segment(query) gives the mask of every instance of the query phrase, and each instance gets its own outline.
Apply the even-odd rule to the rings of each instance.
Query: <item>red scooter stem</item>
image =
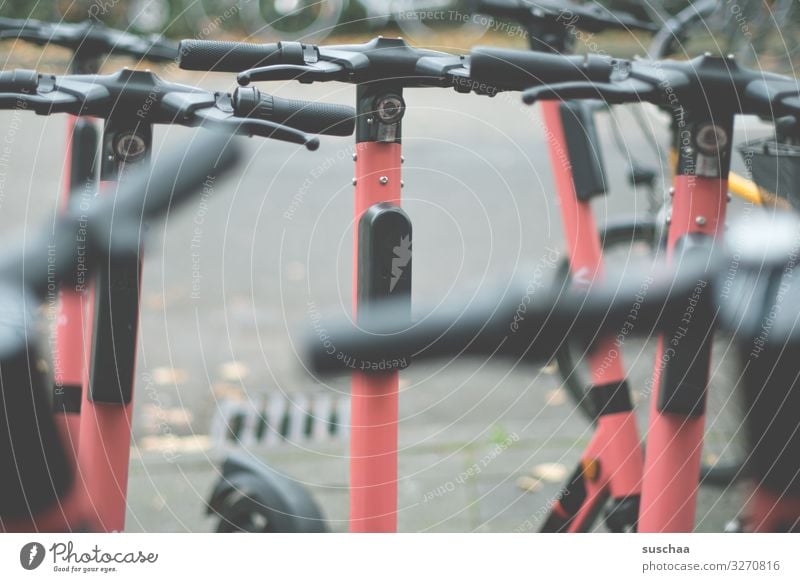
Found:
[[[74,466],[79,442],[79,419],[84,358],[83,349],[85,332],[84,319],[86,308],[85,286],[79,284],[74,288],[61,287],[57,295],[54,358],[54,413],[55,421],[61,432],[70,461]],[[94,162],[96,158],[96,129],[91,118],[79,118],[69,115],[67,119],[67,142],[60,205],[60,212],[65,211],[72,196],[94,195]]]
[[[93,332],[95,324],[97,299],[97,282],[92,282],[87,293],[87,309],[86,324],[88,332],[85,336],[84,355],[84,371],[80,423],[80,446],[78,452],[78,463],[80,473],[77,479],[83,488],[82,503],[82,513],[89,522],[91,531],[116,532],[123,531],[125,520],[127,487],[132,425],[131,421],[132,401],[125,404],[95,402],[90,399],[92,363],[94,343],[97,339]],[[100,184],[103,195],[113,195],[118,183],[105,181]],[[107,269],[99,269],[97,277],[107,276]],[[132,333],[137,334],[138,330],[133,328]]]
[[[569,157],[560,111],[560,101],[544,101],[540,105],[548,133],[548,147],[565,235],[573,285],[588,286],[602,276],[603,264],[602,251],[590,202],[578,200],[572,174],[573,162]],[[600,341],[598,346],[588,354],[589,365],[592,375],[592,381],[596,385],[625,380],[625,374],[620,355],[613,348],[611,339]]]
[[[563,129],[560,110],[560,101],[544,101],[540,104],[548,134],[548,145],[551,163],[567,245],[570,268],[573,278],[573,284],[588,286],[602,276],[603,264],[602,251],[595,221],[590,202],[578,200],[572,176],[573,161],[568,158],[567,142]],[[624,367],[617,350],[613,349],[612,339],[602,341],[589,355],[589,366],[592,372],[593,383],[597,385],[625,380]]]
[[[392,532],[397,530],[397,490],[398,408],[398,372],[391,372],[379,375],[355,372],[352,381],[350,455],[350,531],[355,532]],[[359,311],[358,296],[359,281],[357,268],[359,251],[358,224],[361,217],[371,206],[383,202],[399,205],[401,193],[401,143],[367,142],[357,143],[355,167],[355,205],[353,299],[353,313],[357,315]]]
[[[557,530],[565,529],[572,532],[584,531],[609,496],[618,499],[639,496],[643,464],[636,421],[632,409],[609,411],[600,415],[596,432],[582,457],[578,471],[584,474],[566,488],[581,488],[586,494],[576,513],[562,516],[563,521],[556,519]],[[602,276],[603,260],[598,232],[589,200],[580,200],[577,194],[572,172],[573,162],[570,158],[561,113],[561,103],[556,101],[542,101],[541,106],[547,134],[550,158],[569,255],[569,262],[574,284],[587,286]],[[606,390],[610,386],[627,391],[624,368],[619,350],[611,338],[600,341],[588,355],[594,390]],[[556,503],[554,507],[556,514],[562,504]]]
[[[79,479],[84,491],[83,502],[90,529],[94,531],[120,531],[124,529],[132,427],[132,409],[140,307],[142,264],[142,253],[140,248],[136,256],[121,257],[98,267],[89,289],[86,343],[84,347],[85,359],[80,428],[80,445],[78,453]],[[101,196],[117,196],[118,180],[124,180],[128,167],[148,161],[152,143],[152,127],[145,125],[131,126],[107,121],[104,130],[102,151]],[[130,148],[120,149],[121,139],[136,140],[140,147],[133,158]]]
[[[646,458],[639,526],[641,532],[690,532],[694,526],[696,499],[699,480],[704,429],[704,415],[690,416],[659,411],[657,405],[660,396],[662,375],[665,364],[665,337],[659,339],[653,382],[654,387],[646,449]],[[673,261],[676,244],[687,233],[700,233],[714,238],[723,230],[728,189],[727,179],[711,178],[677,174],[674,181],[674,196],[668,238],[668,257]]]

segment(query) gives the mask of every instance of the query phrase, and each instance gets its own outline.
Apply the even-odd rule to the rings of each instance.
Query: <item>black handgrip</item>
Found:
[[[36,319],[30,308],[36,301],[27,295],[18,281],[0,283],[0,472],[3,476],[2,494],[0,498],[0,519],[24,519],[54,505],[59,497],[66,491],[74,476],[69,464],[48,404],[45,375],[37,367],[39,361],[38,334],[32,323]]]
[[[649,334],[679,319],[688,299],[695,291],[698,279],[713,281],[721,269],[719,259],[711,260],[707,254],[697,253],[685,257],[676,269],[642,263],[640,268],[628,269],[623,277],[611,275],[607,282],[586,290],[575,288],[563,291],[558,283],[531,296],[530,285],[521,280],[499,296],[494,294],[470,300],[466,306],[440,306],[418,309],[417,323],[409,324],[407,303],[402,299],[391,299],[376,303],[368,315],[360,316],[357,328],[349,317],[329,322],[315,321],[314,332],[306,341],[305,363],[312,372],[323,374],[347,373],[356,370],[384,370],[407,367],[411,362],[464,355],[500,357],[540,362],[553,358],[565,339],[573,340],[585,348],[606,333],[616,333],[630,315],[630,304],[640,303],[635,333]],[[647,285],[648,293],[641,299],[643,285]]]
[[[655,32],[659,29],[654,23],[642,21],[627,13],[619,11],[610,11],[595,4],[576,5],[564,0],[535,1],[517,0],[477,0],[474,7],[477,12],[498,18],[514,21],[526,26],[538,22],[548,21],[558,23],[568,34],[570,26],[588,32],[601,32],[607,30],[637,30]]]
[[[247,117],[280,123],[307,133],[340,136],[350,136],[354,132],[356,112],[354,108],[344,105],[285,99],[260,92],[256,87],[238,87],[234,94],[233,104],[235,114],[239,117]]]
[[[16,69],[9,71],[0,71],[0,92],[7,92],[32,93],[36,91],[38,87],[39,74],[33,70]]]
[[[179,53],[177,45],[173,42],[156,35],[144,39],[145,43],[141,47],[135,46],[130,49],[130,54],[152,62],[168,62],[175,61]]]
[[[471,7],[474,12],[497,18],[501,18],[516,21],[524,21],[531,15],[530,8],[519,0],[474,0]]]
[[[171,212],[236,166],[242,155],[241,145],[227,133],[205,132],[182,148],[161,155],[150,165],[145,165],[130,173],[113,196],[91,197],[88,202],[75,195],[63,216],[36,235],[28,237],[19,252],[0,253],[0,281],[23,281],[31,293],[43,298],[53,280],[71,287],[100,261],[109,261],[109,255],[127,256],[132,252],[137,252],[141,243],[141,224]],[[85,247],[79,257],[75,240],[83,240]],[[52,260],[42,261],[42,256],[48,256]]]
[[[179,65],[182,69],[203,71],[232,72],[237,73],[252,68],[280,64],[305,64],[303,53],[305,45],[293,42],[260,44],[222,41],[189,40],[181,40],[179,47]]]
[[[493,86],[501,90],[523,90],[534,86],[571,81],[590,81],[601,82],[608,81],[614,69],[615,63],[613,59],[598,54],[567,56],[530,51],[525,51],[487,47],[477,47],[470,54],[470,78],[474,81]]]

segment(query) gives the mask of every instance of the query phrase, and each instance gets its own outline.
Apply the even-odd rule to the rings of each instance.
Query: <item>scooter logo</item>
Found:
[[[27,570],[33,570],[40,566],[45,557],[45,549],[42,544],[35,542],[30,542],[23,546],[20,552],[20,562],[23,568]]]
[[[411,258],[411,244],[410,235],[406,235],[401,238],[399,245],[393,248],[394,256],[392,260],[392,269],[389,292],[392,292],[402,276],[404,268],[407,266]]]

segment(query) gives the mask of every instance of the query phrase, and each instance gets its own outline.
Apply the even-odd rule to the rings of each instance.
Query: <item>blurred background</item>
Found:
[[[32,3],[26,0],[5,0],[0,5],[0,16],[20,18],[35,18],[53,21],[82,21],[88,17],[114,27],[145,34],[158,33],[173,38],[235,38],[255,41],[294,40],[320,42],[329,37],[369,38],[378,34],[402,35],[416,44],[433,43],[466,49],[479,40],[492,44],[526,46],[524,30],[517,24],[500,22],[476,13],[477,0],[58,0]],[[739,46],[744,36],[756,44],[760,55],[783,59],[794,56],[797,50],[793,34],[800,17],[791,0],[723,0],[718,11],[698,26],[697,33],[686,35],[682,42],[688,54],[698,54],[704,50]],[[671,16],[692,5],[700,7],[704,1],[670,0],[598,0],[591,2],[613,11],[624,11],[639,18],[660,24]],[[589,37],[621,57],[637,51],[629,33],[613,32]]]
[[[203,513],[204,501],[219,474],[218,463],[231,449],[256,457],[306,486],[321,505],[333,530],[346,530],[349,381],[319,382],[303,371],[296,351],[316,320],[349,313],[352,234],[352,139],[325,137],[318,152],[307,152],[283,143],[247,140],[250,156],[236,179],[225,181],[163,225],[153,225],[145,266],[128,526],[129,531],[210,531],[214,522]],[[408,89],[404,127],[404,207],[414,223],[414,302],[427,303],[469,298],[479,291],[506,287],[515,274],[544,283],[555,278],[564,258],[563,238],[539,109],[524,107],[515,93],[492,99],[440,89]],[[401,379],[400,531],[534,531],[591,435],[592,427],[574,408],[553,365],[534,368],[462,359],[408,369]],[[39,2],[0,1],[0,16],[75,21],[90,19],[143,34],[162,33],[171,38],[234,39],[262,42],[286,39],[332,43],[367,39],[379,35],[401,35],[413,44],[461,53],[478,44],[527,48],[527,31],[513,23],[494,21],[472,11],[470,2],[350,0],[111,0]],[[609,193],[594,202],[599,224],[653,213],[667,189],[668,116],[652,109],[616,108],[596,115]],[[0,167],[0,227],[11,236],[24,236],[24,227],[53,219],[61,181],[66,120],[63,116],[39,117],[20,111],[2,111],[0,125],[8,150]],[[790,73],[798,50],[796,2],[726,2],[681,41],[678,59],[708,51],[740,53],[745,63]],[[8,42],[0,45],[3,68],[27,67],[55,73],[66,72],[71,54],[63,49]],[[740,508],[742,491],[736,486],[701,490],[697,529],[719,532]],[[646,54],[649,38],[641,33],[576,34],[576,52],[601,51],[623,57]],[[351,85],[271,83],[261,89],[282,96],[354,104],[355,88]],[[235,87],[234,75],[184,72],[174,65],[147,66],[166,79],[223,91]],[[635,2],[609,1],[600,3],[660,23],[691,3],[681,1]],[[651,341],[625,345],[632,386],[644,394],[653,366]],[[721,407],[710,419],[709,460],[720,454],[714,431],[724,443],[731,431]],[[154,152],[191,138],[192,129],[157,126]],[[658,169],[651,191],[632,185],[628,174],[633,163],[645,163]],[[731,401],[724,341],[714,371],[721,403]],[[742,119],[736,126],[737,143],[769,134],[769,127],[755,119]],[[103,63],[104,73],[137,64],[115,58]],[[732,202],[733,214],[750,211],[739,202]],[[618,259],[623,268],[634,252]],[[733,169],[746,170],[737,158]]]

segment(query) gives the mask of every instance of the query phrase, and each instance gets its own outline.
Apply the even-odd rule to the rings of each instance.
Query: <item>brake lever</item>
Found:
[[[313,151],[319,148],[319,140],[316,136],[312,136],[291,127],[268,121],[249,118],[242,118],[234,116],[233,112],[224,111],[216,106],[194,110],[191,115],[198,122],[196,125],[210,124],[210,126],[217,127],[241,135],[251,136],[255,135],[305,146],[308,150]]]
[[[539,100],[599,99],[611,104],[617,104],[628,103],[638,98],[644,101],[644,96],[649,94],[655,89],[652,84],[641,80],[629,79],[619,83],[597,83],[571,82],[540,86],[525,90],[522,94],[523,102],[530,105]]]
[[[546,16],[551,22],[565,27],[574,26],[583,31],[596,33],[615,28],[620,29],[640,30],[650,32],[655,32],[660,29],[656,24],[640,20],[627,12],[611,11],[594,4],[573,4],[557,1],[538,0],[528,4],[529,16],[534,22],[543,20]]]
[[[345,67],[339,64],[328,61],[319,61],[312,65],[272,65],[250,69],[237,74],[237,81],[240,85],[245,86],[254,81],[272,81],[293,80],[310,83],[316,81],[335,80],[336,76],[345,71]]]
[[[618,19],[621,25],[631,30],[637,30],[646,32],[655,33],[659,31],[660,27],[653,23],[643,21],[630,14],[622,12],[614,13]]]
[[[83,93],[54,86],[51,91],[30,93],[20,92],[10,92],[0,93],[0,108],[14,107],[19,108],[23,104],[37,115],[48,115],[56,113],[64,113],[79,115],[85,110],[107,99],[109,95],[105,88],[98,86],[94,86],[87,92]]]

